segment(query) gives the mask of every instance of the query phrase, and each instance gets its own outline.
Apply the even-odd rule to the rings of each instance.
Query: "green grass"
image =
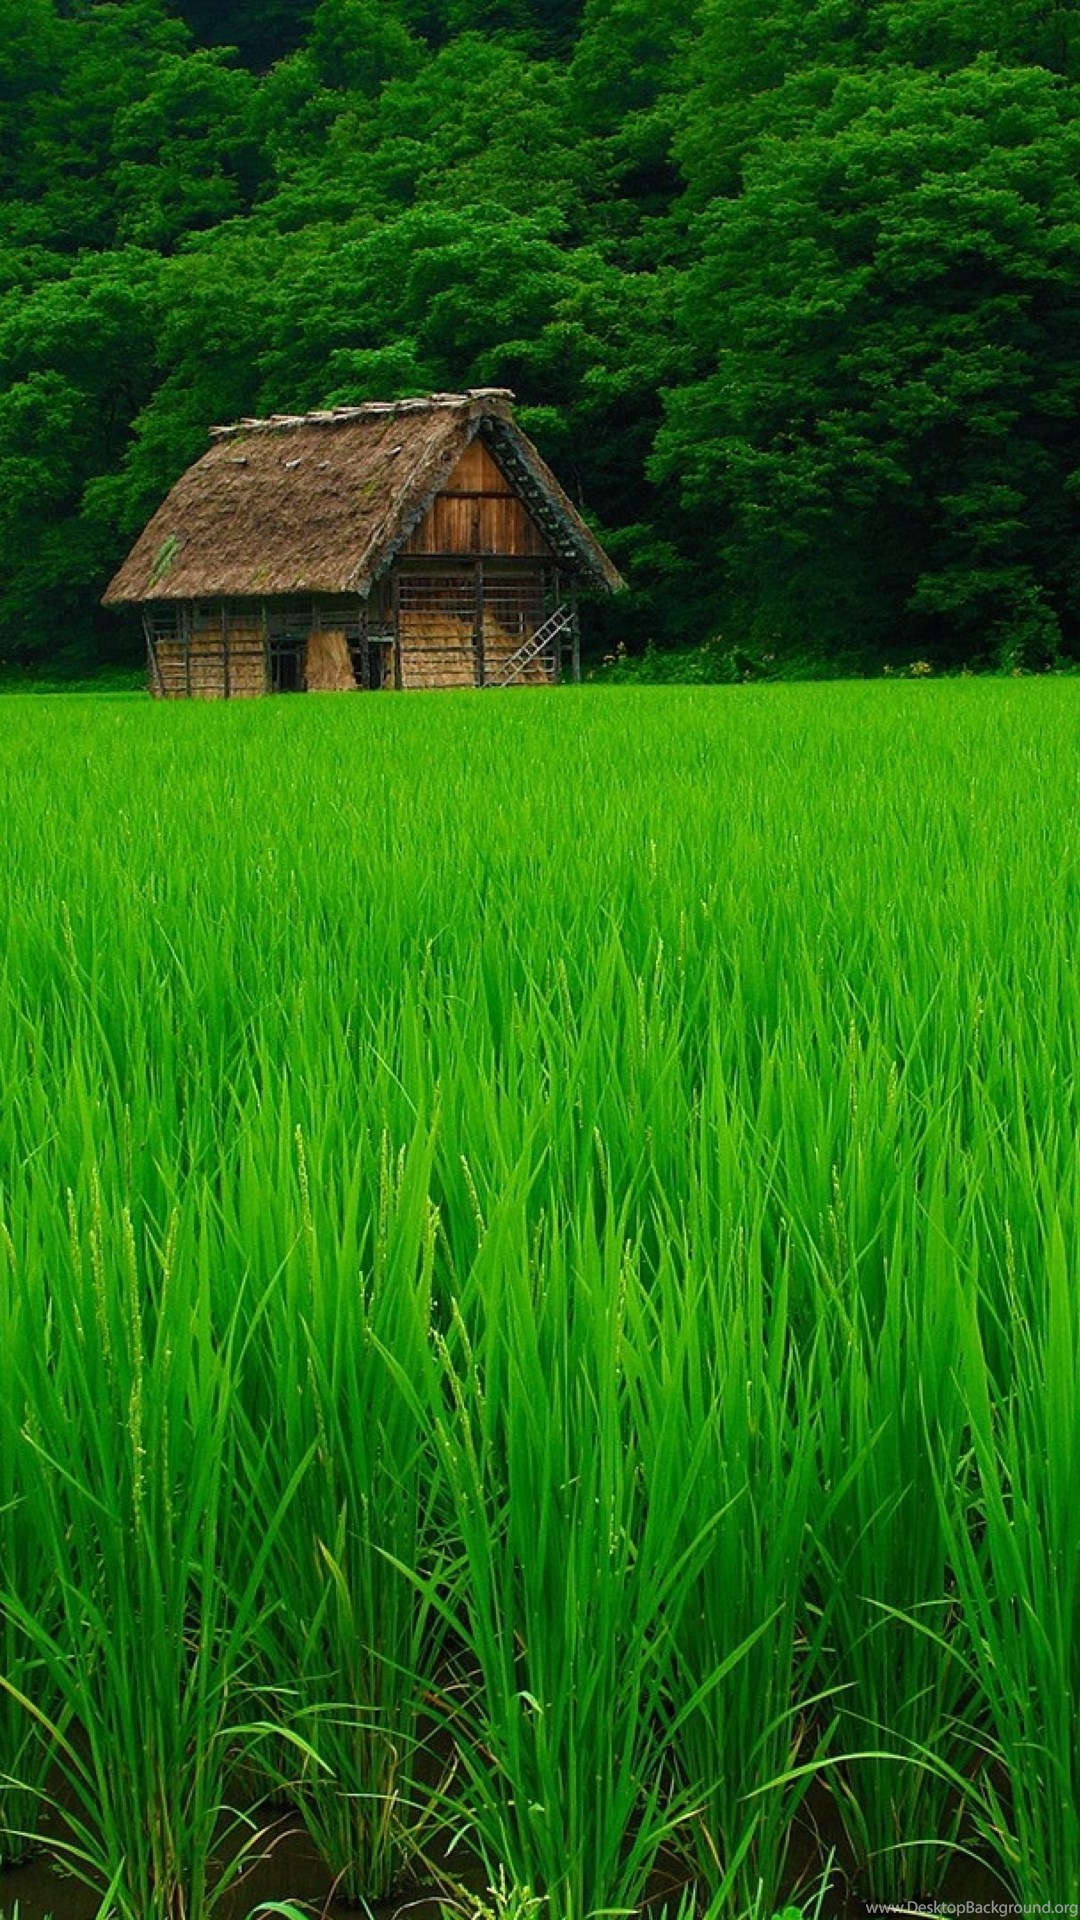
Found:
[[[146,696],[147,676],[145,665],[127,666],[114,664],[89,666],[82,662],[53,660],[46,665],[17,665],[0,661],[0,696],[7,698],[23,694],[89,694],[98,698],[137,693]]]
[[[1069,681],[587,689],[162,707],[142,700],[0,698],[0,799],[8,864],[0,905],[0,1582],[0,1859],[31,1845],[44,1788],[68,1802],[67,1859],[125,1920],[204,1920],[287,1800],[352,1899],[379,1899],[434,1860],[480,1858],[495,1902],[570,1920],[661,1902],[739,1919],[813,1901],[837,1844],[836,1880],[875,1900],[936,1894],[976,1854],[1017,1901],[1080,1900],[1080,1534],[1077,1530],[1080,1196],[1080,691]]]

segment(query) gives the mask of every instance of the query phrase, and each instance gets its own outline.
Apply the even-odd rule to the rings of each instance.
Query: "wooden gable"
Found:
[[[516,557],[549,557],[551,550],[490,452],[478,436],[472,440],[402,551],[407,554],[446,555],[471,554]]]

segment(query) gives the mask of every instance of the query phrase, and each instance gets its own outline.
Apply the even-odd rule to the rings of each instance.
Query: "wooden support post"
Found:
[[[556,567],[548,571],[547,582],[547,591],[548,599],[545,608],[545,616],[555,611],[561,603],[562,578],[560,569]],[[557,685],[563,679],[563,659],[564,647],[563,636],[559,635],[555,640],[553,650],[553,679]]]
[[[229,699],[231,691],[230,650],[229,627],[226,602],[222,600],[221,604],[220,623],[221,629],[223,664],[223,684],[224,698]]]
[[[360,668],[360,683],[362,690],[371,690],[371,670],[370,645],[368,627],[368,601],[360,596],[358,603],[358,621]]]
[[[268,604],[265,598],[261,603],[263,631],[263,689],[264,695],[270,693],[272,689],[272,680],[270,656],[270,621]]]
[[[486,673],[484,639],[484,568],[482,559],[476,559],[474,576],[474,616],[473,639],[475,662],[475,683],[479,688],[486,685]]]
[[[571,600],[572,672],[572,678],[575,683],[579,683],[581,679],[580,638],[580,623],[577,593],[571,593]]]
[[[192,698],[192,682],[191,659],[194,637],[194,610],[184,636],[185,688],[186,698]]]
[[[395,689],[402,690],[403,683],[402,645],[400,623],[400,577],[395,564],[392,573],[392,623],[393,645],[393,672]]]

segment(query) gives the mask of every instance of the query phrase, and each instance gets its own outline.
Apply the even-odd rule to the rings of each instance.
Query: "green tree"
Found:
[[[679,489],[723,586],[719,597],[764,638],[783,646],[915,645],[952,658],[1046,659],[1080,647],[1080,553],[1074,511],[1078,459],[1071,424],[1080,394],[1076,341],[1080,305],[1080,100],[1045,69],[1008,69],[987,58],[947,76],[905,68],[844,77],[810,127],[759,144],[737,198],[715,200],[698,219],[701,261],[687,276],[683,321],[702,372],[672,397],[653,472]]]
[[[531,58],[517,46],[468,34],[450,43],[411,77],[389,83],[381,97],[365,161],[367,181],[383,198],[383,209],[396,212],[403,202],[427,204],[497,203],[518,214],[551,210],[578,234],[588,187],[588,150],[575,136],[572,89],[564,69],[554,62]]]
[[[31,59],[28,70],[33,79],[20,105],[23,149],[16,171],[0,194],[0,239],[26,240],[66,254],[112,245],[117,233],[113,136],[118,115],[146,95],[161,59],[184,52],[188,36],[180,23],[169,18],[159,0],[127,0],[123,6],[107,0],[93,6],[83,1],[63,14],[43,7],[31,16],[34,34],[41,28],[46,60]]]
[[[50,0],[8,0],[0,43],[0,194],[22,191],[29,173],[32,180],[37,173],[33,162],[39,104],[46,90],[53,84],[61,60],[64,35]]]
[[[116,171],[116,206],[119,237],[144,246],[171,247],[185,234],[202,230],[249,208],[267,170],[254,122],[254,84],[248,72],[231,68],[219,53],[196,51],[188,55],[165,55],[149,78],[142,97],[116,114],[112,144]]]
[[[422,57],[422,50],[398,15],[382,0],[320,0],[314,18],[309,43],[316,74],[325,85],[372,96],[392,77],[415,70]]]
[[[90,255],[68,274],[41,283],[30,295],[19,289],[0,301],[0,655],[29,658],[39,648],[88,650],[102,626],[96,602],[106,573],[119,557],[124,535],[84,509],[87,484],[119,462],[132,422],[151,391],[155,368],[157,263],[132,252],[102,261]]]

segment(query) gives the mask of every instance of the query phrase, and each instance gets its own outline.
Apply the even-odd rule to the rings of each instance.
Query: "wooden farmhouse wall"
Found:
[[[485,444],[477,437],[470,444],[431,507],[403,549],[405,554],[474,555],[498,555],[510,557],[550,557],[550,549]]]
[[[149,650],[151,692],[160,698],[244,698],[278,690],[342,691],[355,688],[364,663],[359,602],[354,596],[281,597],[269,602],[253,599],[160,603],[144,608],[144,624]]]
[[[409,687],[469,686],[495,680],[519,647],[542,623],[556,578],[555,560],[548,545],[483,441],[474,438],[401,552],[396,568],[402,685]],[[553,666],[538,658],[519,677],[541,683],[553,677]]]

